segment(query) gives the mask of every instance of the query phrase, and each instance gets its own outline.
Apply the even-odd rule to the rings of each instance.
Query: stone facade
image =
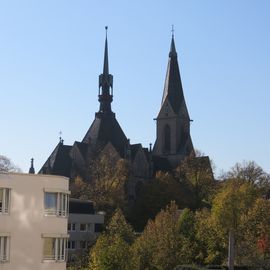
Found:
[[[129,182],[128,192],[131,197],[136,196],[136,187],[139,182],[143,182],[153,176],[156,171],[161,170],[173,170],[184,158],[193,154],[194,150],[190,134],[190,119],[184,97],[180,75],[174,40],[173,35],[172,38],[167,71],[161,107],[156,120],[157,126],[157,130],[156,141],[153,149],[144,148],[141,144],[131,144],[119,124],[114,113],[111,108],[111,104],[113,100],[113,76],[109,73],[108,52],[107,37],[106,35],[103,72],[99,77],[99,93],[98,100],[100,104],[99,110],[95,115],[95,119],[81,142],[76,141],[72,146],[64,145],[62,138],[39,172],[43,174],[57,174],[66,176],[72,179],[79,176],[86,180],[89,179],[89,170],[91,162],[98,157],[99,153],[108,147],[115,151],[119,157],[128,160],[132,172]]]

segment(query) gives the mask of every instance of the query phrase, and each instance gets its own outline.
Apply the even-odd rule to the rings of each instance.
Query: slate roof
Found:
[[[131,155],[131,160],[133,161],[138,151],[142,146],[139,142],[138,144],[132,144],[130,145]]]
[[[184,154],[187,156],[189,156],[194,149],[192,141],[190,134],[191,133],[182,133],[182,134],[179,146],[178,145],[177,153]]]
[[[150,162],[151,160],[150,153],[148,149],[149,148],[143,148],[143,150],[146,156],[148,161]]]
[[[86,134],[82,141],[84,143],[89,143],[93,145],[94,146],[103,146],[110,142],[118,152],[122,158],[123,156],[124,158],[128,140],[125,135],[118,122],[114,116],[108,116],[102,115],[100,116],[96,116],[96,117]]]
[[[74,144],[74,146],[77,146],[80,152],[85,159],[87,153],[87,149],[88,145],[86,143],[75,141]]]
[[[69,203],[69,213],[72,214],[95,214],[94,208],[94,204],[92,201],[76,199],[72,198],[70,198]]]
[[[39,174],[48,174],[59,175],[68,177],[70,176],[71,164],[71,159],[69,155],[70,149],[71,151],[72,146],[65,145],[61,142],[60,141],[49,157],[42,167],[39,172]]]
[[[196,166],[198,166],[198,168],[203,168],[204,171],[208,172],[209,178],[210,176],[213,180],[214,178],[214,177],[212,169],[211,162],[209,156],[201,156],[199,157],[195,157],[190,159],[189,162],[192,163]]]
[[[167,97],[173,109],[176,114],[179,112],[181,106],[184,101],[184,98],[182,85],[179,68],[178,64],[177,55],[175,48],[174,37],[172,37],[171,45],[171,49],[169,55],[169,59],[168,63],[166,76],[164,88],[162,102],[162,106],[165,101]]]

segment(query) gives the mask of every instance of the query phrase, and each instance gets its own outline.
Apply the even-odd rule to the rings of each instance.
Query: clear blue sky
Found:
[[[270,173],[270,127],[269,123],[270,105],[270,0],[228,0],[220,1],[212,0],[132,1],[47,0],[10,0],[0,2],[0,69],[1,117],[0,154],[6,155],[25,171],[29,168],[30,158],[34,156],[36,171],[40,168],[58,142],[59,133],[61,129],[66,144],[72,144],[76,140],[81,141],[92,121],[99,105],[97,100],[98,86],[98,76],[102,70],[104,46],[104,26],[108,25],[110,71],[114,76],[114,96],[113,109],[125,133],[132,143],[140,142],[147,146],[155,141],[155,124],[153,120],[157,115],[161,101],[171,36],[171,24],[175,29],[175,39],[185,96],[190,115],[193,120],[191,130],[194,146],[209,156],[217,166],[216,175],[222,170],[227,170],[238,161],[253,160]]]

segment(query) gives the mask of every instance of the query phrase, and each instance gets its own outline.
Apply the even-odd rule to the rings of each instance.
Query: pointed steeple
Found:
[[[177,54],[175,46],[174,38],[174,34],[172,34],[172,37],[170,50],[169,57],[177,57]]]
[[[106,34],[105,45],[104,58],[103,73],[104,74],[108,75],[109,74],[109,70],[108,55],[108,51],[107,36],[107,27],[105,28],[106,30]]]
[[[29,174],[35,174],[34,164],[34,160],[35,159],[31,158],[31,167],[29,169]]]
[[[107,26],[105,27],[106,31],[105,45],[104,56],[103,73],[99,75],[99,96],[100,108],[98,113],[97,114],[98,116],[105,115],[113,115],[112,111],[111,110],[111,103],[113,99],[113,77],[109,72],[108,50],[107,33],[108,26],[107,28]]]
[[[178,62],[176,49],[175,47],[174,34],[172,34],[171,44],[170,48],[169,57],[165,82],[162,101],[162,106],[165,101],[167,98],[170,103],[175,113],[178,113],[182,103],[184,101],[184,97],[183,92],[181,79]]]
[[[157,136],[153,150],[153,155],[167,159],[171,167],[174,168],[186,157],[190,155],[194,150],[190,134],[190,119],[184,97],[178,62],[176,48],[174,38],[174,34],[172,34],[167,70],[161,106],[157,119]]]

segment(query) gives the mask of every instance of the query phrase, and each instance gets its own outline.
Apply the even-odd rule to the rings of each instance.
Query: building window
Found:
[[[166,125],[164,128],[164,149],[166,153],[170,153],[171,149],[171,131],[169,125]]]
[[[95,226],[95,232],[98,233],[102,231],[102,224],[100,223],[96,223]]]
[[[75,241],[70,241],[72,240],[68,241],[68,249],[73,250],[75,249]]]
[[[84,224],[86,223],[81,223],[80,226],[80,231],[83,232],[89,232],[93,231],[93,224],[92,223]]]
[[[43,255],[43,259],[46,261],[65,261],[66,259],[66,251],[67,239],[65,238],[56,238],[46,237],[45,239],[44,237]]]
[[[9,237],[7,236],[0,236],[0,264],[1,262],[5,262],[9,261]]]
[[[76,223],[68,223],[68,230],[69,232],[76,231]]]
[[[0,214],[7,214],[9,213],[10,203],[10,189],[6,188],[1,188],[0,186]]]
[[[45,192],[44,202],[45,210],[45,214],[48,215],[53,215],[66,217],[68,214],[68,194],[64,193],[52,192]]]
[[[84,224],[80,224],[80,231],[82,232],[86,232],[87,230],[87,224],[83,223]]]

